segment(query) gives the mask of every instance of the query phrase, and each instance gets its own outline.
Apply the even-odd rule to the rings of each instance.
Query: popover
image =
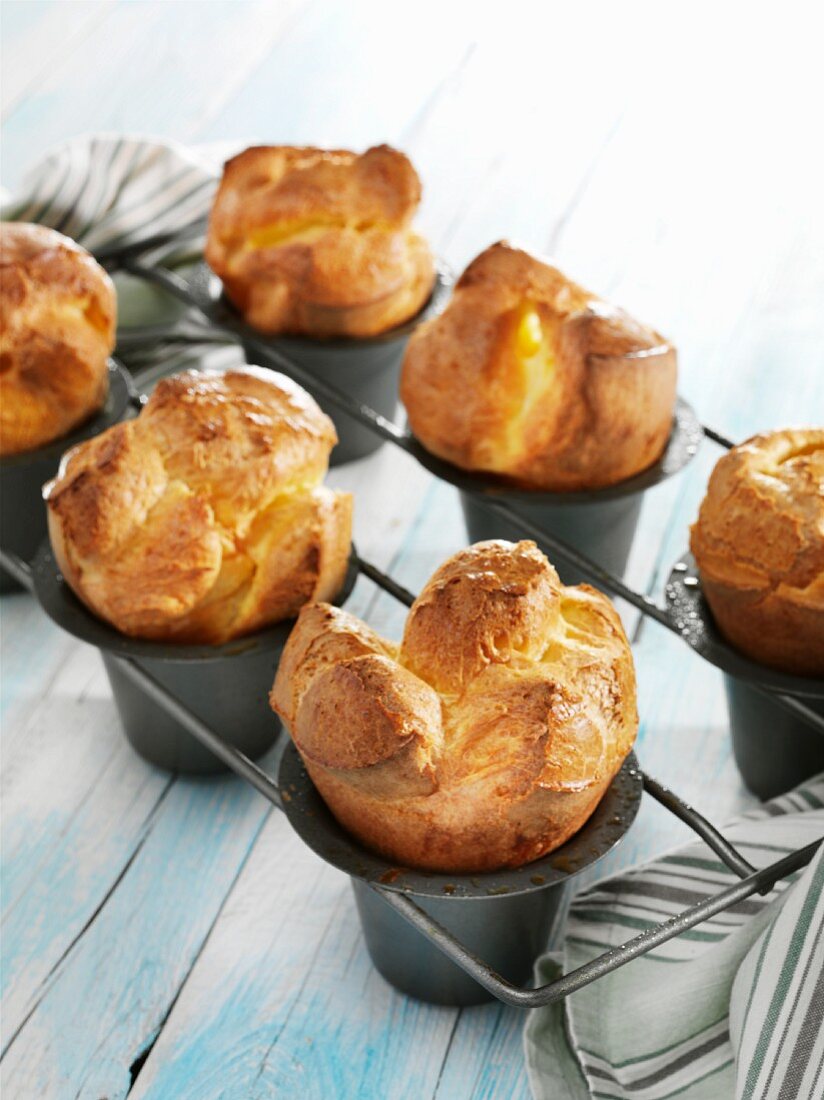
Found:
[[[766,665],[799,675],[824,676],[824,428],[782,430],[757,435],[724,454],[715,466],[696,522],[691,529],[690,545],[700,574],[702,591],[722,634],[742,653]]]
[[[182,643],[221,643],[295,615],[307,600],[333,598],[343,584],[350,549],[352,498],[322,485],[336,436],[332,423],[305,391],[281,374],[249,366],[224,373],[189,371],[160,381],[137,419],[119,424],[67,452],[55,479],[45,487],[51,541],[61,572],[83,603],[126,635]]]
[[[587,821],[633,745],[638,723],[633,659],[619,617],[607,597],[587,586],[566,587],[533,542],[488,541],[458,552],[435,572],[411,608],[400,647],[382,638],[351,614],[320,602],[304,607],[285,647],[271,695],[272,706],[287,726],[315,785],[339,822],[367,846],[400,865],[444,872],[484,871],[527,863],[560,846]]]
[[[272,146],[250,148],[227,161],[212,209],[205,254],[210,267],[221,278],[226,294],[251,326],[263,333],[301,335],[318,338],[375,336],[403,323],[419,312],[429,297],[434,283],[434,263],[427,243],[410,225],[421,199],[421,184],[413,166],[404,154],[384,144],[362,153],[306,147]]]
[[[92,256],[76,243],[55,230],[36,224],[7,222],[0,225],[0,455],[10,455],[34,450],[66,435],[102,407],[108,390],[108,358],[115,344],[116,300],[112,280]]]
[[[671,432],[677,377],[676,351],[664,337],[570,281],[561,271],[527,252],[500,241],[484,251],[465,269],[443,314],[421,325],[411,336],[402,367],[401,394],[413,433],[431,453],[465,470],[498,475],[518,487],[554,491],[587,490],[612,485],[639,473],[659,459]]]

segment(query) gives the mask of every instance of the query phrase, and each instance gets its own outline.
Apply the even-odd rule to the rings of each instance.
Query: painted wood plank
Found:
[[[730,117],[717,117],[711,80],[694,108],[690,77],[700,55],[697,25],[685,28],[685,62],[678,62],[669,51],[663,61],[642,73],[649,86],[635,89],[642,98],[632,104],[626,119],[580,191],[572,191],[573,208],[556,235],[557,212],[570,187],[559,187],[548,218],[548,205],[539,201],[541,192],[525,187],[532,161],[519,147],[512,158],[503,155],[509,138],[519,134],[520,115],[510,135],[503,132],[507,104],[519,100],[522,89],[539,83],[519,79],[505,95],[474,99],[477,108],[492,101],[502,114],[503,123],[490,123],[488,149],[483,149],[483,109],[469,119],[473,133],[470,155],[454,135],[462,111],[440,115],[437,99],[421,116],[418,129],[423,156],[430,147],[432,169],[427,171],[428,194],[436,194],[440,206],[431,224],[451,242],[452,255],[469,254],[488,240],[505,212],[515,225],[554,235],[562,260],[599,290],[618,295],[625,303],[675,336],[682,348],[686,383],[720,415],[740,413],[742,432],[758,417],[768,415],[772,424],[778,409],[792,417],[812,408],[808,400],[792,404],[792,389],[780,379],[788,359],[796,361],[795,349],[805,344],[797,377],[813,378],[815,348],[821,344],[813,311],[821,288],[816,241],[822,242],[815,219],[804,230],[807,247],[802,251],[786,221],[785,211],[757,196],[782,193],[792,195],[800,212],[809,206],[813,186],[782,178],[811,166],[794,163],[792,172],[768,163],[767,188],[759,174],[759,148],[788,150],[776,128],[782,111],[773,105],[764,114],[766,124],[758,136],[760,147],[749,134],[744,157],[728,156]],[[316,950],[313,975],[299,997],[267,1059],[257,1062],[266,1069],[261,1090],[273,1091],[279,1082],[305,1085],[317,1070],[321,1080],[349,1088],[370,1069],[369,1087],[375,1088],[374,1095],[388,1095],[415,1078],[408,1076],[419,1046],[412,1048],[404,1038],[417,1028],[437,1038],[432,1049],[445,1052],[438,1087],[438,1095],[472,1095],[472,1090],[488,1089],[483,1095],[508,1094],[525,1088],[521,1070],[517,1015],[493,1007],[455,1016],[423,1009],[418,1018],[406,1004],[393,1014],[394,1060],[386,1062],[370,1045],[381,1034],[372,1020],[364,1024],[366,1039],[359,1032],[349,1067],[337,1065],[349,1052],[349,1032],[334,997],[351,975],[351,964],[341,973],[338,956],[353,928],[354,912],[346,889],[339,897],[340,931],[319,930],[306,919],[297,923],[303,948]],[[176,1095],[162,1090],[163,1081],[177,1081],[184,1096],[194,1073],[198,1082],[210,1074],[208,1087],[217,1095],[233,1087],[231,1054],[236,1048],[244,1058],[244,1021],[254,1020],[255,1005],[265,1005],[264,994],[255,989],[247,999],[245,982],[255,975],[255,966],[281,988],[281,973],[267,968],[282,957],[277,946],[261,948],[251,934],[245,939],[244,909],[258,893],[252,866],[260,857],[262,845],[257,847],[239,884],[171,1015],[169,1026],[138,1079],[137,1090],[156,1095]],[[721,700],[716,674],[689,656],[676,640],[643,631],[637,649],[645,716],[641,745],[652,772],[677,765],[698,806],[708,808],[702,798],[708,795],[719,808],[743,798],[737,778],[730,768]],[[410,586],[429,571],[462,538],[452,490],[441,486],[429,488],[425,477],[413,469],[410,473],[414,506],[392,511],[389,555]],[[670,529],[669,539],[674,545],[684,536],[686,519],[701,490],[703,473],[698,466],[677,490],[668,490],[678,498],[645,510],[642,533]],[[384,543],[383,503],[393,495],[407,502],[403,455],[387,459],[385,448],[380,459],[382,486],[375,507],[370,503],[368,519],[359,519],[358,540],[380,550]],[[635,849],[625,845],[621,858],[659,851],[671,818],[653,816],[630,834],[638,839]],[[377,600],[367,586],[359,585],[353,607],[363,608],[381,629],[396,630],[398,614],[385,599]],[[348,103],[366,111],[363,133],[381,117],[382,106],[372,109],[363,90],[372,74],[362,65],[363,76],[347,77],[354,89]],[[329,105],[312,89],[304,96],[291,85],[290,94],[301,101],[290,117],[304,116],[321,122]],[[277,891],[269,890],[261,900],[258,926],[272,925],[289,910]],[[225,1005],[232,1018],[196,1043],[204,1017],[204,1004],[213,1009]],[[659,163],[650,172],[638,172],[654,136],[659,161],[690,167],[687,174],[662,171]],[[585,148],[570,146],[575,136],[567,127],[556,153],[565,170],[575,157],[584,161]],[[466,203],[466,192],[477,193],[479,176],[465,170],[465,163],[480,167],[490,192],[475,203]],[[251,110],[242,109],[243,118],[262,117],[270,101],[259,93],[246,101]],[[707,173],[700,154],[703,147],[717,153],[725,173]],[[373,492],[368,463],[364,463],[364,473],[349,483],[357,486],[360,501]],[[413,536],[403,548],[403,516],[416,513],[419,501],[422,514],[415,514]],[[715,83],[721,78],[722,46],[712,45]],[[226,956],[218,959],[209,953],[218,932],[224,937]],[[786,312],[788,301],[796,301],[800,294],[812,319],[805,327],[804,309]],[[196,979],[210,992],[210,999],[187,999]],[[461,74],[452,86],[448,71],[439,86],[461,97]],[[735,403],[742,375],[750,384],[744,406]],[[671,118],[673,89],[686,88],[691,98],[683,96]],[[639,577],[649,576],[652,561],[646,556],[637,567]],[[536,176],[543,184],[552,164],[542,159]],[[458,72],[471,69],[477,48],[466,61],[459,57]],[[244,944],[241,960],[230,953],[234,939]],[[210,1058],[210,1044],[217,1042],[225,1058]],[[62,991],[72,987],[73,971],[61,978]],[[801,382],[805,395],[816,397],[811,381]],[[129,963],[141,968],[143,956],[136,951]],[[321,20],[306,42],[325,31]],[[559,177],[572,185],[575,173],[570,170]],[[343,471],[334,475],[344,484],[351,475]],[[780,318],[786,316],[790,337],[789,342]],[[515,55],[524,64],[530,48]],[[683,699],[690,699],[689,714],[683,714]],[[474,104],[471,96],[462,100],[468,111]],[[163,1076],[171,1064],[179,1076]],[[323,1036],[320,1054],[314,1029]],[[409,130],[416,145],[414,115]],[[496,1033],[509,1035],[506,1043],[494,1038]],[[788,87],[787,95],[794,98],[797,87]],[[511,1016],[511,1024],[501,1024],[501,1017]],[[804,335],[797,334],[800,314]],[[282,980],[289,994],[287,970]],[[185,1048],[188,1061],[177,1058]],[[483,29],[475,36],[486,42]],[[508,167],[513,162],[518,164],[517,172]],[[305,862],[315,858],[302,853]],[[312,52],[307,44],[304,57]],[[783,252],[784,263],[776,262]],[[699,760],[701,769],[690,763]],[[239,1082],[248,1080],[241,1072]]]
[[[268,805],[244,785],[232,778],[208,783],[178,780],[146,827],[146,835],[104,905],[41,988],[38,1000],[16,1040],[11,1043],[0,1067],[0,1081],[6,1095],[22,1097],[124,1097],[131,1086],[130,1066],[153,1040],[203,944],[249,848],[249,840],[268,814]]]
[[[228,135],[255,137],[261,141],[358,148],[386,141],[396,141],[452,71],[460,69],[475,33],[475,19],[467,20],[467,10],[463,4],[446,5],[426,0],[403,12],[376,0],[350,0],[346,5],[314,2],[290,29],[288,40],[267,63],[259,66],[239,93],[197,133],[201,140],[220,140]]]
[[[248,864],[203,953],[204,964],[196,968],[138,1081],[132,1099],[170,1096],[203,1100],[220,1097],[302,1096],[307,1098],[413,1096],[432,1095],[437,1077],[439,1049],[445,1048],[450,1028],[440,1024],[455,1017],[454,1010],[434,1010],[412,1003],[391,990],[370,967],[359,932],[352,896],[345,877],[308,853],[283,817],[272,815],[254,852],[254,867]]]
[[[3,70],[2,87],[0,91],[0,116],[4,121],[27,94],[34,94],[45,78],[65,63],[66,59],[106,18],[113,0],[75,0],[70,4],[54,0],[5,0],[2,6],[2,35],[0,39],[0,64]]]
[[[168,3],[121,3],[79,43],[68,42],[65,57],[39,83],[35,92],[22,96],[4,121],[4,185],[13,189],[25,168],[52,146],[80,133],[107,131],[146,133],[188,141],[265,59],[280,35],[300,10],[303,0],[281,0],[275,5],[262,0],[243,0],[239,3],[190,3],[185,0],[172,0]]]

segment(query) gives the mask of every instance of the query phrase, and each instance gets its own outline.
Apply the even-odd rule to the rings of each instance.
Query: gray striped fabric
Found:
[[[824,849],[805,871],[779,884],[767,897],[751,897],[573,995],[561,1004],[530,1013],[525,1033],[525,1047],[532,1091],[539,1100],[657,1100],[678,1096],[685,1100],[824,1100]],[[736,877],[700,842],[636,870],[601,883],[574,901],[562,951],[538,961],[535,974],[541,984],[734,882]],[[824,835],[824,780],[824,775],[740,819],[724,831],[755,866],[762,866]]]
[[[114,135],[78,137],[50,152],[26,173],[18,195],[2,204],[2,220],[35,221],[66,233],[94,253],[102,253],[194,227],[184,246],[157,247],[146,256],[174,267],[202,258],[203,234],[222,159],[235,150],[227,145],[205,147],[196,151],[167,142]],[[164,292],[123,275],[115,275],[120,318],[117,354],[134,373],[141,388],[149,388],[158,377],[193,366],[221,369],[243,362],[243,354],[234,343],[218,338],[196,311],[185,311]]]

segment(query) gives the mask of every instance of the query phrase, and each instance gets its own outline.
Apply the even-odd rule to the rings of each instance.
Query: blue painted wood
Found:
[[[7,1096],[50,1097],[70,1095],[123,1097],[130,1087],[129,1066],[152,1041],[200,950],[268,807],[249,789],[232,779],[208,784],[178,781],[159,803],[120,878],[101,909],[52,973],[43,978],[23,1031],[10,1043],[0,1068],[0,1081]],[[31,1043],[37,1043],[38,1056],[33,1059]],[[40,917],[49,920],[48,909]]]
[[[425,175],[423,223],[435,245],[457,265],[504,233],[555,252],[569,271],[672,335],[681,349],[682,388],[711,422],[739,437],[762,426],[823,418],[820,300],[824,286],[820,169],[806,133],[817,64],[802,40],[781,80],[763,80],[765,57],[776,68],[775,36],[755,12],[748,22],[750,52],[742,59],[737,21],[719,11],[710,39],[700,21],[678,25],[678,52],[661,13],[627,29],[627,11],[608,12],[594,34],[591,14],[528,5],[505,21],[474,4],[471,22],[461,5],[422,4],[394,25],[384,4],[123,4],[106,11],[85,38],[56,56],[46,79],[11,112],[4,131],[4,170],[17,178],[25,161],[58,137],[100,126],[148,129],[187,140],[257,134],[268,139],[362,144],[386,138],[404,143]],[[369,967],[346,880],[303,849],[282,820],[233,782],[170,785],[130,755],[122,742],[94,659],[48,626],[25,597],[3,598],[3,833],[3,962],[16,1026],[31,1011],[0,1070],[11,1096],[125,1096],[134,1058],[160,1033],[130,1095],[137,1097],[364,1096],[526,1096],[518,1012],[494,1006],[460,1012],[420,1006],[393,993]],[[647,623],[635,642],[643,723],[638,746],[644,766],[716,817],[750,804],[731,761],[719,678],[675,639]],[[375,459],[333,472],[333,482],[356,490],[358,545],[414,589],[465,537],[453,489],[434,483],[408,459],[385,448]],[[716,451],[709,449],[685,476],[648,497],[630,567],[633,582],[653,593],[684,543]],[[644,859],[683,839],[685,829],[656,806],[646,806],[624,844],[599,872]],[[398,637],[404,612],[361,581],[350,606],[379,629]],[[23,40],[24,22],[9,30],[4,10],[5,48]],[[732,51],[739,96],[729,96]],[[55,28],[47,5],[37,20]]]

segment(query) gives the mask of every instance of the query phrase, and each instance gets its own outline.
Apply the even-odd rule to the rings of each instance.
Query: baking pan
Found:
[[[508,896],[562,887],[561,878],[577,874],[583,861],[591,862],[599,856],[595,843],[579,862],[569,847],[519,870],[492,876],[443,876],[425,875],[389,865],[362,848],[340,830],[322,802],[310,802],[311,785],[289,738],[280,741],[280,755],[293,754],[283,773],[283,787],[164,688],[134,658],[120,658],[122,673],[147,697],[153,699],[164,712],[173,715],[192,737],[280,810],[291,810],[290,819],[297,832],[312,831],[319,813],[328,817],[314,830],[316,850],[327,860],[349,872],[359,885],[374,892],[393,913],[488,994],[506,1004],[525,1009],[558,1002],[565,997],[756,893],[765,894],[779,879],[787,877],[809,863],[822,841],[818,840],[757,871],[707,819],[651,777],[637,770],[626,778],[641,781],[643,791],[689,826],[740,880],[611,949],[537,989],[512,983],[415,901],[413,897],[490,902]],[[352,554],[358,569],[387,592],[408,606],[414,596],[382,571]],[[0,550],[0,559],[25,588],[33,587],[32,566]],[[619,840],[633,813],[634,791],[620,800],[610,824]],[[471,995],[447,986],[422,990],[426,996],[443,998]],[[559,925],[559,914],[548,913],[548,934]],[[382,960],[388,975],[393,973],[391,956]],[[483,914],[497,911],[477,908],[484,929]],[[504,959],[520,970],[522,960]],[[494,938],[483,941],[497,952]],[[470,986],[472,1000],[483,996]],[[388,953],[390,945],[383,936],[383,950]],[[401,977],[409,978],[408,967],[403,967]],[[377,957],[381,945],[372,944]]]
[[[63,580],[47,542],[39,549],[31,566],[34,592],[47,614],[67,632],[99,648],[125,733],[133,748],[149,762],[172,772],[202,774],[224,771],[226,766],[186,731],[175,718],[139,688],[123,669],[121,658],[130,658],[200,719],[219,732],[227,742],[253,760],[269,749],[279,734],[279,722],[268,705],[268,697],[280,656],[294,622],[289,620],[222,645],[177,645],[127,637],[88,610]],[[357,576],[356,558],[353,550],[343,587],[335,602],[340,605],[349,597]]]
[[[46,510],[42,497],[42,486],[56,475],[62,455],[73,446],[100,433],[123,418],[136,396],[127,373],[118,362],[109,360],[109,391],[102,409],[72,432],[36,450],[0,458],[0,546],[28,563],[47,534]],[[21,586],[5,571],[0,568],[0,592],[17,590]]]
[[[350,875],[367,946],[373,963],[386,980],[400,991],[419,1000],[446,1005],[473,1005],[493,999],[491,994],[450,959],[428,938],[387,905],[373,887],[405,895],[505,979],[520,985],[529,979],[535,959],[560,930],[579,875],[613,849],[635,819],[642,793],[642,779],[634,754],[630,754],[590,819],[572,839],[549,855],[518,869],[472,875],[434,874],[397,867],[362,846],[339,825],[310,780],[294,745],[289,741],[281,757],[278,782],[285,812],[297,833],[320,857]]]
[[[389,421],[393,421],[397,410],[400,369],[408,339],[417,326],[441,312],[451,289],[452,276],[444,266],[438,265],[432,294],[423,309],[409,321],[375,337],[327,340],[323,341],[302,337],[270,337],[260,333],[247,324],[222,292],[221,283],[206,265],[202,264],[187,273],[186,278],[199,307],[216,324],[229,329],[239,337],[249,362],[268,365],[265,354],[267,350],[286,358],[323,383],[336,387],[358,403],[374,410]],[[330,458],[333,466],[370,455],[384,442],[370,427],[339,409],[307,381],[299,378],[335,423],[339,441]],[[288,368],[278,360],[277,367],[288,373]]]
[[[502,478],[464,471],[433,456],[415,439],[410,451],[432,474],[458,487],[470,543],[498,537],[515,541],[525,536],[516,521],[509,521],[488,507],[489,502],[504,503],[513,512],[579,550],[616,577],[623,577],[631,548],[645,492],[663,482],[684,468],[697,452],[703,435],[703,430],[691,406],[680,397],[676,403],[673,427],[666,449],[657,462],[641,473],[617,485],[586,492],[552,493],[511,488]],[[545,544],[542,548],[549,553],[564,584],[591,583],[591,578],[570,564],[559,560]]]
[[[681,634],[699,654],[723,672],[735,761],[747,787],[760,798],[769,799],[787,791],[824,769],[824,736],[771,698],[779,696],[800,702],[824,718],[824,680],[794,675],[765,666],[741,654],[725,640],[715,625],[710,609],[701,592],[699,575],[693,557],[687,553],[673,566],[666,589],[667,609]]]

